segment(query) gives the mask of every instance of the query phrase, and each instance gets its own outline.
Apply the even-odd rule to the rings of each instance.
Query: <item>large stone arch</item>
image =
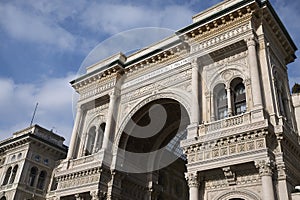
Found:
[[[167,99],[172,99],[179,102],[186,110],[188,113],[189,117],[191,117],[191,103],[190,105],[191,99],[190,94],[180,89],[169,89],[161,92],[155,93],[143,98],[131,108],[127,115],[122,119],[120,124],[117,129],[115,141],[114,139],[114,153],[118,149],[122,132],[123,132],[126,125],[129,121],[132,116],[141,108],[145,105],[155,100],[169,98]]]
[[[233,190],[235,191],[224,192],[217,196],[214,200],[229,200],[233,198],[241,198],[247,200],[261,200],[261,198],[256,194],[250,191],[246,190]]]
[[[128,196],[137,191],[138,200],[142,198],[138,195],[146,195],[149,185],[153,185],[155,192],[159,192],[157,188],[164,187],[172,188],[170,190],[166,190],[159,193],[159,199],[169,197],[173,199],[181,193],[181,199],[187,200],[188,196],[188,186],[185,179],[186,167],[186,161],[179,143],[186,138],[186,128],[190,123],[190,103],[188,95],[182,97],[183,91],[168,90],[153,94],[141,99],[138,103],[133,106],[130,111],[123,120],[124,125],[119,129],[118,137],[115,145],[113,165],[115,170],[128,174],[121,182],[122,186],[121,195]],[[150,115],[151,111],[156,105],[163,106],[166,112],[166,118],[160,117],[164,115]],[[163,121],[163,126],[157,125],[156,120],[154,120],[155,127],[160,127],[158,132],[152,127],[144,131],[144,127],[152,123],[152,119],[158,119],[159,121]],[[163,181],[159,178],[160,174],[167,172],[166,178],[167,182]],[[174,181],[180,186],[180,191],[174,188]],[[140,190],[131,188],[132,185],[139,185]],[[140,133],[145,135],[134,135]],[[134,122],[134,126],[131,126],[132,122]],[[172,192],[174,189],[177,193]]]

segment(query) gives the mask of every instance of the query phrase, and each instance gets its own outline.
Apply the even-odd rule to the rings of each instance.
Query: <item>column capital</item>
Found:
[[[197,64],[198,66],[198,58],[196,57],[192,57],[190,60],[191,64]]]
[[[111,90],[108,94],[110,98],[115,98],[116,96],[116,94],[114,90],[112,92]]]
[[[191,189],[191,187],[197,187],[197,189],[200,185],[200,183],[198,178],[198,174],[197,172],[194,172],[190,173],[185,173],[185,177],[188,183],[188,185]]]
[[[248,78],[244,80],[243,79],[243,84],[246,86],[251,85],[251,80],[252,79]]]
[[[91,200],[99,200],[99,195],[97,190],[93,191],[90,191],[90,196],[92,197]]]
[[[247,42],[247,47],[252,46],[256,46],[257,42],[257,41],[254,35],[253,35],[250,37],[245,39],[246,44]]]
[[[255,165],[259,170],[260,177],[261,176],[272,176],[273,172],[274,165],[273,161],[267,160],[257,160],[256,162],[255,160]]]
[[[82,196],[81,198],[79,194],[76,194],[74,195],[76,200],[83,200]]]
[[[284,163],[280,163],[276,166],[278,174],[278,178],[285,178],[287,176],[287,172],[286,167]]]

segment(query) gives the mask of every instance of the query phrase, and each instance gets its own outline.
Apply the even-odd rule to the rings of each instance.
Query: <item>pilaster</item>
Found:
[[[252,93],[253,107],[261,107],[262,105],[261,84],[260,86],[259,72],[256,48],[256,43],[257,45],[254,35],[246,40],[248,49],[248,58],[250,70],[251,82]]]
[[[199,123],[199,67],[197,61],[197,59],[193,59],[191,63],[192,69],[192,104],[191,123]]]
[[[189,189],[189,199],[192,200],[199,200],[199,188],[200,184],[198,176],[198,173],[197,172],[193,172],[191,173],[187,173],[186,172],[185,177],[188,183]]]
[[[78,129],[82,113],[82,109],[81,106],[78,106],[77,109],[76,117],[75,118],[75,122],[73,128],[70,144],[70,146],[68,151],[67,158],[65,159],[69,160],[73,157],[74,149],[74,148],[76,144],[76,140],[78,132]]]
[[[273,174],[273,164],[270,160],[266,159],[268,160],[259,160],[255,161],[255,166],[259,169],[259,173],[261,177],[262,182],[263,200],[275,200],[272,176]]]
[[[109,142],[110,136],[112,133],[114,117],[114,113],[116,102],[116,98],[117,100],[116,94],[112,93],[111,92],[110,97],[109,106],[108,111],[106,125],[104,133],[103,144],[102,148],[105,150],[108,148],[109,148]]]
[[[124,177],[121,173],[114,170],[112,171],[111,172],[111,179],[109,183],[108,184],[107,200],[120,200],[121,198],[121,192],[122,186],[121,188],[122,180]]]

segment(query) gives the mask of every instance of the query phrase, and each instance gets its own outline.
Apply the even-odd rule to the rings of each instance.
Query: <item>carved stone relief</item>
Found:
[[[214,142],[210,141],[187,147],[185,150],[189,163],[200,162],[217,158],[226,158],[226,156],[235,155],[239,154],[258,150],[262,149],[266,147],[265,138],[264,134],[256,133],[251,133],[254,135],[238,135],[231,138],[224,138],[218,142]]]

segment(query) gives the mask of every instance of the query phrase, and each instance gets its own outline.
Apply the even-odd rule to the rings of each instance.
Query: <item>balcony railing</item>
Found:
[[[74,159],[75,160],[70,160],[70,166],[74,167],[77,166],[87,163],[93,162],[97,160],[101,160],[103,157],[103,151],[100,151],[94,154],[78,158]]]
[[[251,117],[249,111],[248,113],[244,113],[239,115],[230,117],[220,120],[208,123],[201,124],[199,127],[199,135],[202,135],[219,131],[222,129],[231,128],[237,126],[251,123]]]

